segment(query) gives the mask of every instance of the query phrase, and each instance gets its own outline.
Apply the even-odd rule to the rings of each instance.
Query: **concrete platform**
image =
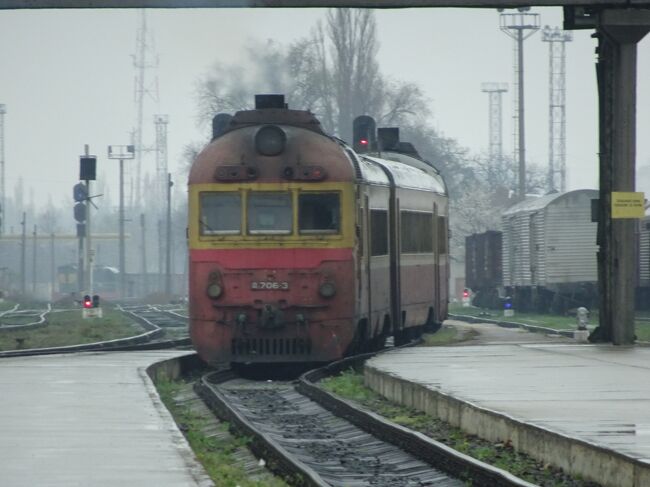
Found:
[[[179,487],[212,485],[168,412],[160,400],[145,370],[149,364],[188,353],[157,351],[158,352],[92,353],[1,359],[0,365],[0,485],[7,487],[59,486],[64,487],[136,486]]]
[[[365,372],[367,385],[391,399],[416,408],[446,420],[470,433],[495,441],[509,441],[517,449],[583,477],[610,486],[650,486],[650,348],[580,345],[563,342],[527,343],[523,344],[490,342],[494,344],[445,347],[419,347],[391,352],[368,361]]]

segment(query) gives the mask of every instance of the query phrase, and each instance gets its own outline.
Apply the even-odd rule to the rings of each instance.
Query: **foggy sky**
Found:
[[[98,157],[98,176],[109,186],[113,204],[117,201],[118,162],[106,159],[106,147],[110,144],[129,144],[129,134],[135,123],[134,85],[135,73],[131,56],[135,51],[137,10],[0,11],[0,102],[8,105],[5,120],[6,183],[9,197],[19,177],[23,176],[27,201],[32,187],[37,206],[44,206],[50,197],[55,204],[72,204],[71,188],[78,178],[78,159],[86,142]],[[513,41],[499,30],[498,13],[494,10],[458,9],[377,10],[380,70],[391,78],[418,84],[428,96],[436,128],[475,153],[488,152],[488,98],[480,89],[482,81],[507,82],[512,90]],[[185,143],[205,139],[210,127],[196,125],[195,80],[217,63],[239,63],[249,39],[272,40],[285,44],[308,34],[318,19],[324,18],[325,9],[252,9],[149,10],[147,16],[159,56],[158,80],[160,100],[146,103],[144,143],[154,145],[153,113],[169,114],[168,138],[170,171],[174,173],[182,162],[181,155]],[[597,187],[597,108],[594,42],[589,31],[574,31],[574,41],[567,45],[567,160],[569,189]],[[543,43],[539,32],[525,42],[527,161],[546,165],[548,158],[548,43]],[[638,166],[650,163],[650,42],[647,37],[638,47]],[[512,93],[505,94],[503,112],[504,152],[512,152]],[[560,8],[533,9],[541,15],[541,25],[561,26],[562,13]],[[148,157],[148,170],[154,171],[154,155]],[[176,188],[182,188],[186,182],[179,180]]]

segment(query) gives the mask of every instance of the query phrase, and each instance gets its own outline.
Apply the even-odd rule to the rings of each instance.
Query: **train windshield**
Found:
[[[249,195],[247,216],[249,233],[254,234],[291,234],[293,215],[291,194],[288,192],[278,192],[268,193],[254,192]]]
[[[321,233],[332,234],[339,233],[340,227],[340,198],[338,193],[304,193],[299,195],[299,231],[303,234],[312,234]]]
[[[236,234],[241,233],[241,194],[232,192],[234,193],[202,193],[200,200],[201,211],[200,216],[201,235]]]

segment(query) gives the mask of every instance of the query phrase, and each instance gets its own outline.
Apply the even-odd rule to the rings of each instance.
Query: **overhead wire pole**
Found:
[[[565,47],[566,43],[572,41],[572,32],[562,30],[558,27],[552,28],[546,25],[542,31],[542,42],[549,42],[549,161],[547,183],[548,191],[566,191],[566,98],[565,94],[566,80],[566,52]]]
[[[141,282],[141,296],[144,297],[148,292],[148,281],[147,264],[146,241],[146,236],[145,215],[143,212],[140,216],[141,240],[141,273],[142,277]]]
[[[4,235],[5,231],[4,231],[6,223],[6,192],[5,169],[5,129],[4,116],[6,113],[6,104],[0,104],[0,194],[0,235]]]
[[[167,188],[167,202],[166,247],[166,270],[165,289],[165,293],[168,297],[172,292],[171,286],[171,195],[173,183],[171,177],[171,173],[168,173]]]
[[[33,229],[32,264],[32,294],[34,295],[36,294],[37,280],[37,225],[35,224]]]
[[[120,283],[120,298],[126,298],[126,266],[125,243],[125,219],[124,170],[124,160],[133,160],[135,156],[135,149],[133,145],[112,145],[108,147],[108,159],[119,159],[119,219],[118,223],[119,227],[119,261]]]
[[[26,213],[23,211],[21,224],[22,228],[21,249],[21,295],[24,296],[26,292]]]
[[[154,116],[154,121],[156,133],[156,162],[155,185],[155,195],[156,201],[165,201],[168,196],[167,186],[168,184],[168,162],[167,139],[167,128],[169,121],[168,115],[164,114],[158,114]],[[164,219],[164,209],[160,206],[156,206],[159,210],[157,221],[159,230],[158,261],[158,272],[161,277],[163,273],[163,264],[166,254],[162,227]],[[165,283],[165,289],[167,288]]]
[[[55,252],[55,234],[53,230],[50,235],[50,285],[51,289],[50,294],[52,300],[54,295],[56,284],[56,268],[55,257],[56,259]]]
[[[514,84],[516,88],[515,90],[513,119],[514,145],[514,157],[518,164],[518,186],[517,191],[518,199],[524,200],[526,191],[526,166],[525,143],[524,76],[524,56],[523,45],[524,41],[535,33],[540,27],[539,14],[528,13],[529,7],[519,7],[517,13],[500,13],[500,26],[501,30],[515,40]]]

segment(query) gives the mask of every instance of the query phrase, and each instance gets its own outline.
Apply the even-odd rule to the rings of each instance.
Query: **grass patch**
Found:
[[[12,309],[15,305],[16,303],[11,301],[5,300],[1,302],[0,303],[0,312],[1,312]]]
[[[479,317],[483,317],[494,320],[500,320],[512,322],[517,322],[531,325],[540,326],[556,329],[576,329],[576,318],[571,316],[567,316],[521,312],[515,311],[515,316],[511,317],[504,317],[502,310],[483,309],[474,307],[464,308],[462,306],[452,305],[449,310],[450,314],[455,314]],[[593,325],[597,324],[597,318]]]
[[[636,335],[638,340],[645,341],[650,341],[650,323],[646,322],[637,322],[635,328]]]
[[[459,305],[451,305],[449,309],[449,313],[454,314],[478,317],[483,317],[494,320],[500,320],[527,324],[562,330],[575,330],[577,327],[576,318],[572,316],[517,312],[514,317],[504,317],[502,311],[498,310],[489,310],[473,307],[465,308]],[[644,321],[636,321],[635,326],[637,340],[646,341],[650,341],[650,322]],[[598,318],[597,314],[590,319],[590,330],[598,326]],[[638,317],[648,317],[649,312],[645,311],[637,311]]]
[[[141,326],[115,308],[103,307],[104,318],[82,319],[81,310],[60,311],[49,313],[46,317],[47,325],[40,328],[20,330],[0,331],[0,350],[6,350],[52,347],[82,344],[128,337],[136,335],[144,332]]]
[[[423,334],[423,342],[421,346],[443,346],[466,341],[471,340],[479,334],[477,330],[468,330],[460,329],[447,325],[443,325],[440,330],[433,334]]]
[[[208,424],[208,420],[193,412],[189,407],[178,404],[174,399],[184,385],[180,382],[174,382],[164,380],[156,382],[156,386],[163,402],[171,413],[195,454],[217,487],[289,487],[286,483],[280,479],[269,476],[262,480],[251,479],[235,457],[237,450],[247,446],[249,441],[244,438],[227,435],[213,434],[209,436],[204,433]],[[225,433],[228,428],[228,423],[220,423],[218,427],[221,433]]]
[[[537,461],[528,455],[518,453],[508,444],[503,443],[495,444],[465,433],[447,423],[418,411],[392,403],[364,385],[362,372],[350,369],[336,377],[325,379],[320,383],[326,390],[356,402],[396,423],[422,433],[456,450],[507,471],[521,478],[538,485],[559,487],[564,486],[585,487],[598,485],[570,477],[558,469]]]

